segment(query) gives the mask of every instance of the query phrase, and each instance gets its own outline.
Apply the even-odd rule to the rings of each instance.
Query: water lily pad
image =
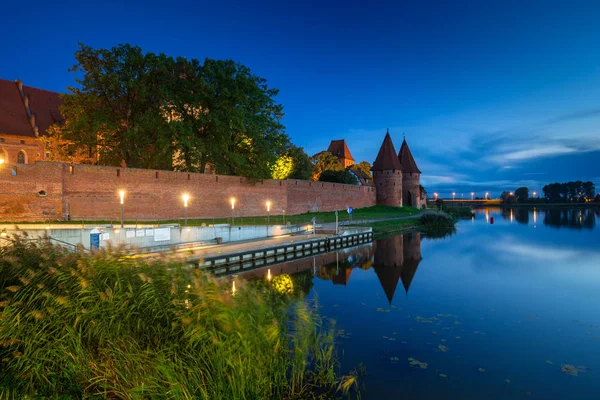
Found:
[[[454,324],[457,325],[463,324],[459,321],[454,321]]]
[[[450,314],[437,314],[438,317],[457,317],[456,315]]]
[[[562,364],[561,367],[561,371],[567,374],[567,375],[576,376],[581,372],[586,372],[590,370],[589,368],[582,366],[576,366],[569,364]]]
[[[511,380],[507,379],[505,379],[506,384],[507,383],[511,383]]]
[[[408,342],[406,341],[401,341],[402,344],[408,344]]]
[[[444,352],[444,353],[448,351],[448,348],[446,346],[442,345],[438,345],[438,349],[440,352]]]
[[[455,336],[455,339],[461,339],[461,336]]]
[[[487,371],[485,369],[480,367],[479,369],[478,367],[478,371],[483,373]]]
[[[553,362],[549,360],[545,360],[546,363],[552,365],[553,365]]]
[[[408,357],[409,364],[411,367],[416,368],[426,369],[428,367],[428,363],[424,362],[422,362],[411,357],[409,359]]]
[[[446,342],[446,339],[441,339],[441,342]]]
[[[447,378],[447,375],[442,373],[438,375],[443,378]]]

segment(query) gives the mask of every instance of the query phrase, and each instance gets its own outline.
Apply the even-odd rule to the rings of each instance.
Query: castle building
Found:
[[[337,158],[344,168],[346,168],[354,164],[354,160],[344,139],[339,140],[332,140],[329,146],[327,151],[333,154]]]
[[[373,179],[375,184],[376,196],[376,203],[379,205],[393,206],[397,207],[402,206],[402,172],[401,165],[388,130],[382,144],[376,159],[373,164],[371,170],[373,173]]]
[[[397,154],[388,130],[382,144],[376,159],[371,168],[376,189],[376,202],[378,205],[397,206],[409,206],[420,208],[425,204],[425,199],[421,190],[420,179],[421,172],[418,168],[406,141],[404,140],[400,150]]]
[[[404,139],[399,152],[398,157],[402,167],[402,173],[403,177],[402,182],[402,196],[404,205],[420,208],[421,204],[424,204],[425,199],[423,197],[421,192],[420,177],[421,172],[417,166],[413,156],[405,139]]]
[[[0,79],[0,159],[7,163],[18,164],[33,164],[37,160],[48,160],[52,158],[49,148],[49,144],[43,140],[48,128],[53,124],[60,121],[59,107],[62,102],[58,93],[26,86],[20,81],[11,81]]]

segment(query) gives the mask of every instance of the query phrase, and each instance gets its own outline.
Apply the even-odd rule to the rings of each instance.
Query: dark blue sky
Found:
[[[490,192],[497,197],[500,191],[524,184],[537,191],[547,182],[567,180],[593,180],[600,189],[600,2],[546,1],[335,2],[307,1],[293,3],[279,2],[130,1],[62,2],[5,0],[0,7],[3,17],[0,39],[0,79],[21,79],[28,85],[62,92],[74,79],[68,71],[79,41],[94,47],[108,47],[121,43],[137,44],[147,51],[198,58],[229,58],[242,62],[281,91],[278,100],[285,106],[287,133],[311,155],[327,147],[330,140],[345,138],[355,159],[373,161],[388,127],[398,149],[404,132],[423,175],[422,180],[428,192],[447,196],[451,193]]]

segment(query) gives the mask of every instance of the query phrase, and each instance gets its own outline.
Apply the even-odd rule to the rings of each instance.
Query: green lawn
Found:
[[[373,206],[358,209],[354,209],[352,217],[353,221],[372,219],[379,219],[401,217],[417,214],[421,211],[412,207],[403,207]],[[293,224],[310,222],[316,216],[318,223],[335,222],[335,212],[316,212],[294,215],[279,215],[272,214],[269,221],[271,225],[280,225],[289,222]],[[267,225],[267,215],[262,216],[242,217],[235,217],[235,225]],[[218,224],[228,224],[232,222],[230,218],[198,219],[189,218],[187,224],[191,226]],[[120,220],[113,220],[111,221],[74,221],[64,222],[42,221],[37,223],[50,223],[54,224],[58,223],[83,225],[84,224],[105,224],[120,225]],[[177,220],[147,221],[125,221],[126,225],[137,224],[172,224],[177,223],[183,225],[186,221],[182,218]],[[348,221],[349,217],[348,212],[344,209],[338,212],[339,221]],[[24,225],[29,224],[26,222],[19,222],[18,225]]]

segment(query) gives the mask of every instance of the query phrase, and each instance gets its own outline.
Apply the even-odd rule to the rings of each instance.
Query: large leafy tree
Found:
[[[143,53],[139,47],[120,45],[111,49],[94,49],[81,45],[75,55],[78,63],[72,70],[84,73],[78,88],[70,88],[71,94],[65,96],[65,102],[61,110],[66,122],[52,129],[57,142],[66,144],[62,150],[74,156],[83,149],[83,153],[93,152],[99,164],[149,168],[172,168],[189,171],[203,171],[208,163],[218,173],[244,176],[257,179],[271,177],[271,167],[284,151],[289,140],[281,123],[283,108],[274,99],[279,90],[267,87],[266,80],[255,75],[245,66],[230,60],[190,60],[183,58],[174,59],[163,54]]]
[[[202,171],[208,162],[219,173],[259,178],[270,177],[272,167],[284,152],[289,140],[281,123],[284,108],[274,100],[279,90],[268,87],[266,80],[253,74],[248,67],[230,60],[216,60],[206,59],[202,65],[196,60],[177,59],[178,74],[171,82],[172,101],[168,104],[175,117],[177,144],[180,169],[193,170],[198,169]]]
[[[312,176],[313,174],[313,180],[318,181],[321,174],[325,171],[340,171],[344,170],[342,165],[337,158],[331,153],[327,151],[322,151],[312,156],[310,160],[313,166]]]
[[[75,55],[77,63],[70,71],[82,73],[81,79],[75,79],[79,86],[69,88],[70,94],[64,95],[64,102],[60,111],[66,123],[52,129],[53,137],[66,146],[56,149],[67,156],[76,156],[78,152],[83,153],[94,154],[98,163],[104,165],[125,165],[130,167],[157,168],[169,167],[172,150],[172,137],[167,123],[160,106],[167,101],[164,83],[168,71],[173,65],[173,60],[163,54],[143,53],[141,48],[128,45],[121,45],[108,49],[95,49],[81,44]]]

